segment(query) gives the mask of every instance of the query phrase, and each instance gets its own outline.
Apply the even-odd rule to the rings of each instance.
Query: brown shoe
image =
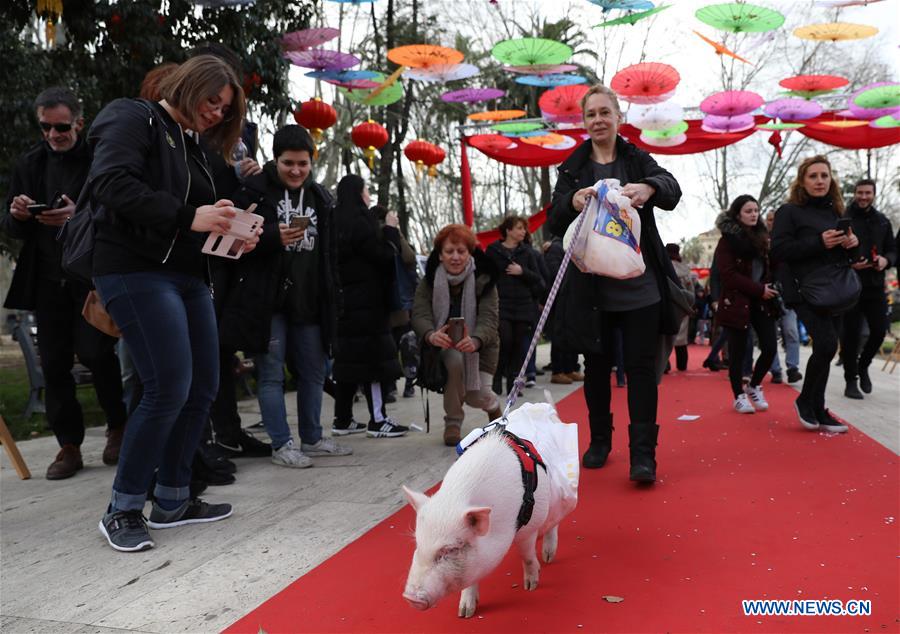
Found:
[[[60,450],[52,464],[47,468],[46,479],[51,480],[59,480],[68,478],[74,476],[77,471],[83,468],[83,463],[81,453],[79,447],[71,444],[65,444]]]
[[[454,447],[461,441],[461,434],[460,425],[446,424],[444,429],[443,438],[444,444],[447,446]]]
[[[560,373],[554,373],[551,378],[551,383],[556,384],[563,384],[567,385],[573,383],[573,379],[568,374]]]
[[[493,410],[487,411],[488,421],[492,422],[502,417],[503,413],[502,408],[498,406]]]
[[[572,372],[567,374],[569,378],[570,378],[572,382],[583,382],[585,379],[585,375],[580,372]]]
[[[107,441],[102,456],[102,460],[105,465],[114,466],[118,463],[121,446],[124,433],[124,427],[113,429],[108,429],[106,433]]]

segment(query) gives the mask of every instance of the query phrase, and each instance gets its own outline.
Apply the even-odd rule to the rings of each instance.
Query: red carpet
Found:
[[[605,469],[581,472],[579,507],[561,524],[558,560],[542,568],[539,589],[527,594],[522,588],[522,567],[513,552],[481,585],[481,603],[473,620],[456,618],[457,595],[447,599],[425,613],[409,608],[400,596],[413,550],[414,515],[408,505],[231,626],[227,632],[445,632],[899,632],[900,570],[898,563],[898,460],[894,454],[852,427],[847,435],[831,436],[802,430],[791,408],[796,392],[787,386],[765,385],[771,411],[744,416],[733,412],[726,374],[697,369],[705,349],[692,347],[692,370],[667,376],[660,390],[659,482],[651,489],[638,489],[628,482],[625,389],[614,389],[615,448]],[[870,599],[871,616],[743,616],[741,599]],[[562,420],[583,422],[581,441],[587,441],[586,410],[580,389],[558,405]],[[695,422],[676,422],[681,414],[701,415]],[[623,597],[622,603],[608,603],[603,595]]]

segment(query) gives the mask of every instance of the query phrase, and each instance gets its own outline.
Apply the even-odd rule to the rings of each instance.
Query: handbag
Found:
[[[118,338],[121,337],[121,332],[116,324],[105,308],[96,290],[92,290],[87,294],[82,311],[82,315],[89,324],[98,330],[112,337]]]
[[[62,243],[62,268],[67,275],[90,286],[93,286],[92,278],[93,258],[96,231],[91,207],[89,203],[78,210],[65,222],[56,239]]]
[[[420,355],[415,384],[423,389],[442,394],[446,386],[448,375],[440,356],[441,349],[423,340],[420,347]]]
[[[848,266],[843,264],[832,264],[812,270],[799,281],[799,291],[803,301],[816,311],[834,315],[838,315],[852,308],[858,301],[862,289],[858,274]]]

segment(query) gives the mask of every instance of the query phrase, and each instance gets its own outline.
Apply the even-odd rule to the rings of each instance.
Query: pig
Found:
[[[416,512],[415,549],[403,596],[413,607],[423,610],[433,607],[447,594],[461,590],[458,615],[467,619],[474,615],[479,598],[478,582],[497,567],[514,542],[523,560],[525,590],[531,591],[537,589],[540,567],[536,554],[536,539],[543,535],[542,556],[545,563],[552,562],[557,550],[557,526],[564,515],[545,470],[538,465],[538,484],[534,494],[534,507],[530,520],[516,531],[517,519],[523,499],[524,488],[519,460],[516,454],[497,431],[488,434],[473,445],[450,467],[440,489],[431,497],[403,487],[407,499]]]

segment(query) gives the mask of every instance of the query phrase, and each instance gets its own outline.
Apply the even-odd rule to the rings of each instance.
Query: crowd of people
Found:
[[[356,173],[343,176],[334,196],[314,179],[314,144],[305,128],[287,124],[274,133],[270,162],[258,165],[255,129],[246,119],[240,62],[232,52],[215,45],[197,49],[184,63],[163,65],[146,76],[139,99],[119,98],[97,113],[86,136],[79,98],[66,88],[49,88],[35,99],[35,113],[44,138],[15,167],[1,229],[24,242],[5,307],[35,312],[49,423],[61,447],[46,478],[65,479],[81,470],[84,426],[70,371],[74,355],[89,368],[109,426],[103,461],[117,469],[99,531],[117,551],[140,551],[154,546],[149,530],[226,519],[233,508],[199,499],[206,485],[234,482],[235,457],[267,457],[279,467],[309,468],[317,458],[350,455],[353,448],[335,439],[352,434],[391,439],[407,434],[411,421],[394,421],[386,408],[397,396],[397,380],[405,378],[403,397],[414,395],[409,359],[401,366],[399,350],[416,341],[441,377],[444,412],[443,443],[454,447],[461,439],[466,404],[497,420],[523,366],[530,385],[539,371],[527,356],[538,319],[563,260],[562,236],[595,195],[594,182],[615,177],[640,215],[644,274],[625,280],[586,274],[570,263],[543,334],[551,340],[552,383],[583,382],[591,436],[582,466],[603,468],[612,448],[611,376],[627,390],[630,479],[641,484],[656,481],[658,387],[674,346],[676,370],[685,370],[696,320],[676,311],[677,297],[695,285],[676,245],[662,244],[653,209],[674,209],[682,194],[677,180],[648,154],[617,135],[622,114],[615,92],[598,84],[581,101],[587,138],[560,167],[542,248],[532,247],[527,218],[509,215],[499,227],[501,238],[482,251],[470,227],[453,223],[437,232],[421,280],[416,276],[416,255],[400,231],[397,213],[372,205],[366,181]],[[813,156],[802,163],[789,198],[768,229],[752,196],[739,196],[716,223],[723,235],[716,252],[717,287],[709,292],[726,349],[735,410],[744,414],[767,409],[762,379],[782,374],[776,354],[776,326],[795,344],[798,317],[813,336],[813,349],[796,409],[805,428],[847,431],[824,405],[829,366],[840,341],[848,396],[871,391],[868,369],[885,333],[884,269],[897,261],[890,223],[872,207],[876,184],[861,180],[847,216],[827,159]],[[819,268],[851,265],[862,282],[861,298],[841,315],[814,306],[800,281]],[[91,283],[71,277],[64,267],[59,232],[75,213],[89,214],[95,230]],[[237,411],[234,364],[238,351],[255,366],[259,407],[268,444],[245,431]],[[208,234],[224,234],[250,208],[262,219],[236,260],[203,253]],[[92,292],[121,332],[121,341],[94,328],[81,313]],[[298,426],[296,439],[288,421],[284,391],[296,389]],[[324,392],[335,398],[330,437],[321,423]],[[366,401],[368,422],[354,420],[352,403],[360,392]],[[787,350],[788,381],[799,380],[799,354]],[[859,351],[861,320],[868,322],[869,338]],[[753,331],[761,351],[751,371]],[[718,350],[703,365],[718,370]]]

